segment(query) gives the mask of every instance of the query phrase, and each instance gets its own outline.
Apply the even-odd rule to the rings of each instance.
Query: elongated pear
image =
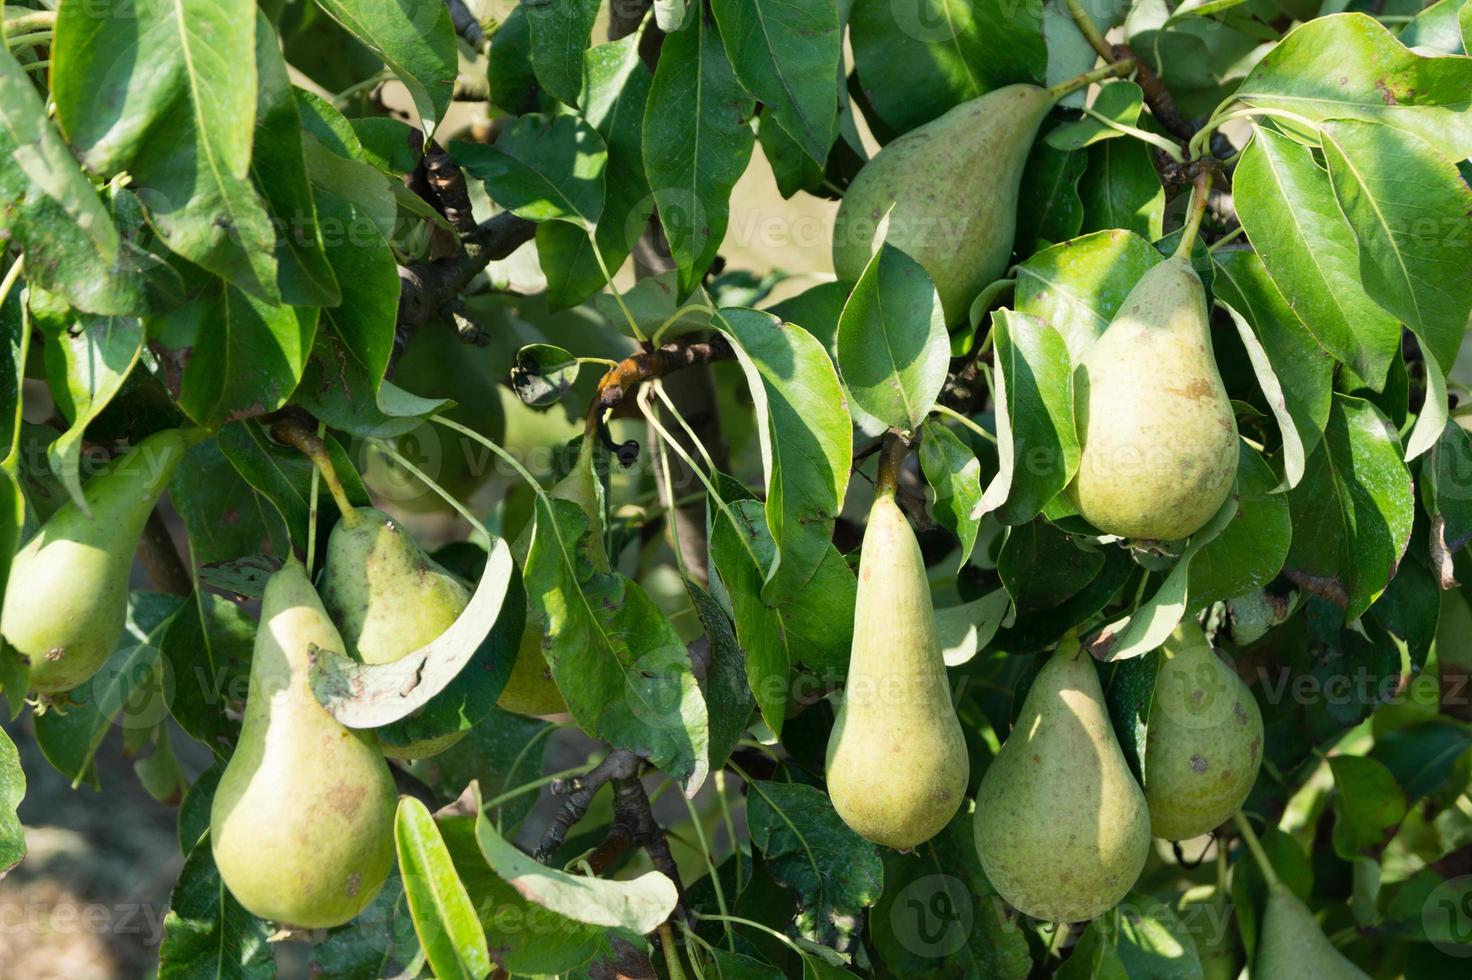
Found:
[[[255,642],[242,734],[216,789],[211,815],[211,846],[220,874],[233,896],[248,910],[261,918],[303,928],[327,928],[349,921],[369,903],[386,878],[395,858],[392,833],[396,796],[393,779],[371,733],[351,731],[337,722],[313,696],[308,673],[312,647],[342,652],[345,646],[300,564],[292,560],[268,580]]]
[[[893,140],[862,168],[845,192],[834,222],[833,264],[840,281],[857,282],[876,246],[875,235],[888,214],[887,242],[901,249],[923,266],[935,284],[949,325],[964,320],[977,293],[1004,273],[1013,250],[1019,190],[1025,164],[1040,125],[1059,97],[1055,92],[1030,84],[1015,84],[984,94]]]
[[[1073,922],[1095,918],[1121,901],[1139,877],[1150,848],[1149,814],[1144,797],[1117,743],[1093,663],[1072,636],[1061,643],[1034,680],[1015,726],[984,776],[977,795],[975,833],[978,855],[987,877],[1006,901],[1027,915],[1046,921]]]
[[[1145,761],[1145,791],[1154,837],[1179,841],[1209,832],[1231,817],[1250,793],[1261,765],[1263,728],[1259,707],[1244,683],[1213,651],[1199,627],[1188,618],[1165,641],[1147,731]]]
[[[544,634],[535,614],[529,610],[516,662],[498,701],[498,707],[522,715],[537,716],[565,712],[566,705],[554,681],[542,649]],[[608,572],[610,565],[603,542],[604,522],[602,517],[601,486],[595,467],[593,438],[585,436],[572,469],[548,490],[549,497],[575,502],[589,518],[590,526],[585,553],[597,572]],[[532,524],[528,525],[512,546],[512,553],[523,566],[531,544]]]
[[[1324,934],[1310,910],[1282,882],[1274,880],[1269,885],[1266,906],[1263,912],[1254,964],[1251,974],[1253,980],[1292,980],[1311,977],[1315,980],[1369,980],[1368,976],[1337,950]]]
[[[1238,458],[1238,435],[1234,415],[1214,360],[1203,285],[1186,257],[1171,257],[1152,268],[1135,285],[1112,321],[1085,356],[1075,375],[1075,409],[1083,451],[1072,491],[1081,515],[1103,532],[1130,538],[1177,540],[1193,534],[1217,512],[1233,488]]]
[[[427,556],[401,525],[379,510],[363,506],[344,513],[330,536],[321,587],[321,599],[349,646],[365,664],[391,663],[435,640],[456,620],[469,602],[469,592],[459,579]]]
[[[879,492],[870,511],[861,554],[850,665],[841,701],[827,747],[826,778],[832,804],[845,823],[866,840],[907,851],[929,839],[946,826],[963,802],[969,774],[968,750],[953,705],[937,631],[924,562],[914,533],[898,506],[892,488]]]
[[[91,678],[115,648],[125,624],[130,570],[147,518],[188,449],[204,437],[204,430],[166,430],[148,436],[90,480],[83,489],[90,515],[70,500],[57,510],[17,554],[11,567],[0,623],[5,640],[30,662],[30,685],[38,693],[52,695],[69,691]]]

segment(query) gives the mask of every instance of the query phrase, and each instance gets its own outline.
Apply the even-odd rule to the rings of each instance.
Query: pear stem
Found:
[[[1081,0],[1067,0],[1067,6],[1071,17],[1082,34],[1094,50],[1107,60],[1112,57],[1111,47],[1082,4]]]
[[[1238,810],[1233,816],[1235,822],[1252,855],[1269,886],[1274,887],[1279,884],[1279,879],[1259,839],[1252,829],[1249,822],[1242,811]]]
[[[339,478],[323,440],[295,417],[287,416],[276,420],[271,426],[271,434],[277,440],[298,450],[308,457],[321,475],[341,514],[341,521],[349,528],[356,526],[362,519],[349,498]]]
[[[1197,237],[1206,206],[1213,175],[1212,167],[1197,166],[1194,175],[1191,195],[1180,241],[1172,258],[1189,258]]]
[[[1124,77],[1135,67],[1136,61],[1134,57],[1126,57],[1089,71],[1046,89],[1055,102],[1077,90],[1110,77]]]
[[[658,927],[658,934],[670,980],[686,980],[679,960],[673,933],[668,921],[664,921]]]
[[[876,480],[876,491],[877,495],[893,494],[898,486],[899,471],[909,451],[909,445],[905,438],[897,432],[891,431],[885,435],[880,455]]]

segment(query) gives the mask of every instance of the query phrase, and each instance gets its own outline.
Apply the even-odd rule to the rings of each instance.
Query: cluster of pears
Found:
[[[40,695],[59,696],[92,679],[118,644],[126,619],[130,570],[146,521],[184,455],[207,434],[198,429],[169,429],[146,437],[84,484],[85,510],[74,501],[64,503],[13,558],[0,619],[0,631],[8,643],[30,662],[29,684]]]
[[[1104,332],[1091,347],[1075,373],[1075,413],[1082,449],[1078,472],[1070,491],[1081,515],[1101,531],[1126,538],[1172,540],[1187,538],[1214,516],[1233,488],[1238,458],[1238,435],[1235,417],[1214,359],[1204,287],[1188,258],[1191,236],[1183,236],[1184,249],[1150,269],[1135,285]]]

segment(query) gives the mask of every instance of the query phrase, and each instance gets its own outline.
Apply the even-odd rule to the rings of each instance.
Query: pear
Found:
[[[460,580],[426,555],[409,534],[389,516],[373,508],[361,507],[345,512],[330,536],[321,585],[321,600],[352,650],[365,664],[389,664],[430,643],[454,623],[469,602],[469,592]]]
[[[880,490],[870,510],[861,553],[849,671],[826,753],[826,779],[833,807],[848,826],[869,841],[902,850],[911,849],[934,836],[947,825],[964,800],[969,773],[968,751],[952,702],[923,559],[916,537],[896,502],[893,487]]]
[[[529,610],[516,662],[498,701],[498,706],[513,713],[537,716],[566,712],[566,705],[554,681],[543,651],[544,632],[535,615]],[[593,433],[586,433],[580,446],[579,455],[571,470],[548,490],[548,497],[574,502],[583,510],[591,524],[584,551],[596,572],[607,573],[611,567],[603,542],[604,527],[601,483],[595,468]],[[530,547],[533,524],[529,523],[511,547],[518,562],[523,566]]]
[[[964,322],[975,295],[1005,272],[1013,250],[1019,189],[1026,161],[1041,123],[1062,93],[1028,84],[1014,84],[958,105],[939,117],[894,139],[863,167],[845,192],[835,219],[832,258],[840,281],[856,282],[876,248],[876,233],[888,215],[887,241],[917,261],[934,281],[948,325]]]
[[[14,558],[0,616],[0,633],[30,664],[29,683],[37,693],[55,696],[90,680],[115,648],[125,624],[131,566],[148,517],[188,448],[205,438],[204,430],[164,430],[148,436],[86,483],[83,492],[90,514],[69,500],[52,515]]]
[[[1312,913],[1289,888],[1274,878],[1269,883],[1267,901],[1259,927],[1258,943],[1251,974],[1254,980],[1294,980],[1299,977],[1317,980],[1369,980],[1368,976],[1339,952],[1323,933]]]
[[[1025,914],[1045,921],[1070,922],[1092,919],[1116,905],[1137,881],[1150,850],[1149,814],[1143,794],[1116,741],[1093,663],[1072,635],[1059,646],[1034,680],[1015,726],[985,774],[977,794],[975,833],[977,851],[986,876],[1005,900]]]
[[[1146,738],[1144,791],[1150,812],[1152,832],[1158,838],[1181,840],[1205,834],[1232,817],[1252,789],[1262,760],[1263,725],[1258,705],[1236,673],[1214,653],[1200,628],[1189,618],[1175,630],[1162,647],[1163,658],[1157,678]]]
[[[1233,488],[1238,458],[1238,435],[1234,415],[1214,360],[1203,284],[1185,256],[1168,258],[1148,271],[1132,289],[1109,326],[1089,350],[1075,374],[1075,411],[1083,449],[1072,493],[1082,516],[1103,532],[1129,538],[1171,540],[1186,538],[1215,515]]]
[[[237,900],[257,917],[304,928],[327,928],[347,922],[367,906],[385,880],[395,859],[392,831],[396,801],[394,781],[371,733],[352,731],[339,724],[314,697],[308,676],[311,649],[344,650],[343,642],[299,562],[291,560],[267,582],[255,644],[241,738],[222,775],[212,803],[210,837],[213,854],[223,881]]]

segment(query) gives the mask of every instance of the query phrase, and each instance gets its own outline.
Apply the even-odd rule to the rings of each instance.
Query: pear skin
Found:
[[[1244,683],[1212,650],[1200,628],[1188,618],[1165,642],[1147,729],[1145,760],[1145,793],[1154,837],[1178,841],[1205,834],[1231,818],[1252,789],[1262,762],[1263,726],[1259,707]]]
[[[91,513],[86,515],[72,500],[62,505],[15,556],[8,580],[0,626],[6,641],[30,662],[30,685],[39,694],[55,695],[71,690],[91,678],[115,648],[125,624],[131,566],[148,516],[189,448],[204,438],[204,430],[166,430],[148,436],[90,480],[82,490]]]
[[[1174,257],[1157,264],[1140,279],[1075,373],[1076,424],[1083,444],[1078,473],[1070,490],[1082,516],[1103,532],[1128,538],[1178,540],[1193,534],[1217,512],[1233,488],[1238,459],[1238,435],[1234,415],[1214,360],[1203,284],[1186,257]]]
[[[542,649],[544,633],[532,610],[528,610],[525,630],[513,670],[498,700],[498,708],[531,717],[566,712],[566,706],[553,678]],[[597,572],[606,573],[611,567],[604,545],[604,527],[601,484],[596,471],[592,439],[585,435],[578,456],[571,470],[548,490],[548,496],[577,503],[589,519],[590,527],[585,553]],[[513,544],[512,553],[523,567],[530,547],[532,526],[530,522]]]
[[[1368,975],[1353,964],[1330,943],[1309,909],[1282,882],[1274,881],[1269,884],[1267,901],[1259,928],[1258,943],[1251,974],[1254,980],[1295,980],[1300,977],[1318,980],[1369,980]]]
[[[469,593],[461,581],[427,556],[403,527],[379,510],[362,506],[335,526],[329,540],[321,587],[321,600],[351,648],[365,664],[391,663],[433,641],[453,623],[469,603]]]
[[[292,560],[268,581],[255,643],[242,733],[213,798],[210,837],[214,858],[226,886],[245,908],[262,919],[305,928],[328,928],[351,920],[370,902],[386,878],[395,860],[392,828],[396,803],[395,783],[371,733],[351,731],[336,721],[314,697],[308,675],[311,648],[344,651],[343,643],[300,564]]]
[[[1123,899],[1139,877],[1151,847],[1149,815],[1144,796],[1117,743],[1092,660],[1080,650],[1076,637],[1062,642],[1035,678],[1014,728],[983,777],[977,796],[975,831],[977,851],[985,873],[1001,897],[1025,914],[1044,921],[1075,922],[1096,918]]]
[[[845,823],[866,840],[901,850],[911,849],[934,836],[948,824],[964,800],[970,771],[964,737],[952,703],[924,562],[914,533],[897,504],[892,489],[878,494],[870,511],[861,554],[849,673],[826,751],[826,781],[833,806]]]
[[[861,169],[843,196],[834,224],[833,261],[839,279],[850,284],[859,278],[875,249],[876,233],[888,214],[887,242],[899,248],[925,268],[938,291],[948,325],[964,321],[975,295],[1005,272],[1013,250],[1019,190],[1025,165],[1040,125],[1057,100],[1054,94],[1036,85],[1018,84],[997,89],[960,105],[891,141]]]

